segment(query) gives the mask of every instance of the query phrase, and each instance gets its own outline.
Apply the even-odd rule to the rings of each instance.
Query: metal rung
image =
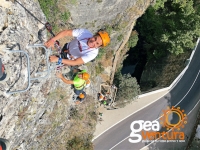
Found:
[[[47,73],[46,75],[42,77],[33,78],[30,80],[42,79],[47,78],[49,75],[51,71],[49,67],[50,65],[48,60],[49,56],[48,54],[48,50],[50,50],[51,53],[51,49],[47,49],[43,44],[35,44],[33,45],[28,45],[28,49],[29,47],[34,48],[43,48],[45,51],[46,56],[46,60],[47,70],[45,70],[41,72],[36,72],[36,74],[40,74]]]
[[[18,52],[16,53],[24,53],[26,55],[27,61],[27,65],[28,79],[28,86],[25,88],[27,89],[14,91],[7,92],[7,94],[11,94],[23,92],[27,91],[30,87],[30,71],[29,67],[30,69],[30,64],[29,57],[28,53],[22,50],[15,50],[13,51],[9,51],[9,52],[14,53]]]
[[[11,91],[7,92],[7,94],[11,94],[24,92],[28,90],[30,87],[30,82],[33,80],[42,79],[46,78],[50,75],[52,68],[51,70],[49,66],[50,66],[48,59],[49,58],[48,51],[49,50],[50,50],[51,53],[51,49],[49,49],[48,49],[42,44],[35,44],[33,45],[28,45],[28,47],[32,47],[33,49],[33,47],[42,48],[45,50],[46,58],[47,70],[46,70],[42,72],[37,72],[38,74],[42,74],[46,73],[46,75],[41,77],[31,78],[30,75],[30,61],[28,53],[22,50],[16,50],[10,51],[8,52],[15,53],[24,53],[27,59],[27,65],[28,79],[28,83],[27,87],[23,90]]]

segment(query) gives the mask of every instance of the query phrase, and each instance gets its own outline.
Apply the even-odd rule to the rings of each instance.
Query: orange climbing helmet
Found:
[[[88,73],[84,72],[83,74],[82,72],[83,78],[84,80],[88,80],[90,77],[90,75]]]
[[[99,31],[98,33],[100,36],[102,40],[102,45],[103,47],[107,46],[110,42],[110,38],[108,33],[105,31]]]
[[[85,97],[86,96],[82,93],[80,93],[79,95],[79,99],[80,97],[81,99]]]

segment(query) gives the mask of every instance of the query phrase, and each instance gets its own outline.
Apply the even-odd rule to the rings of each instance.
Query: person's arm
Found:
[[[72,32],[74,31],[72,30],[66,30],[62,31],[59,33],[54,37],[50,39],[46,42],[44,44],[45,46],[49,48],[49,47],[53,47],[56,40],[58,40],[66,36],[73,36]]]
[[[84,62],[81,57],[79,58],[78,58],[74,60],[62,59],[62,63],[67,65],[72,66],[80,65],[84,64]],[[49,58],[51,63],[52,62],[58,62],[58,59],[60,59],[56,56],[51,56]]]
[[[57,77],[61,79],[64,83],[69,84],[73,84],[75,83],[71,80],[68,80],[65,78],[64,77],[61,73],[56,73]]]

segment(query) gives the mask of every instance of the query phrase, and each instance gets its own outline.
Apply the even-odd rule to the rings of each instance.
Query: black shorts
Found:
[[[61,53],[61,58],[66,59],[68,59],[67,54],[69,55],[68,45],[67,47],[68,43],[66,43],[63,47]]]

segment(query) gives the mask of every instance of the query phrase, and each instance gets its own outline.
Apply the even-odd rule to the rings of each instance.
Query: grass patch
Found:
[[[60,17],[62,20],[62,21],[66,22],[70,17],[70,12],[69,11],[62,13],[60,16]]]
[[[99,52],[96,58],[98,60],[100,60],[105,54],[106,53],[106,49],[104,48],[99,48]]]
[[[69,4],[70,2],[71,4],[76,5],[77,4],[77,0],[69,0]]]
[[[112,26],[111,25],[107,25],[106,24],[105,29],[108,33],[110,36],[113,30]]]
[[[103,1],[101,0],[97,0],[98,3],[101,3]]]
[[[117,38],[117,39],[120,43],[121,40],[122,42],[123,36],[121,33]]]
[[[66,23],[66,22],[70,17],[70,12],[64,7],[67,3],[66,1],[52,0],[38,0],[40,4],[40,6],[46,17],[48,21],[52,25],[53,29],[53,30],[55,33],[61,30],[62,30],[61,27],[60,23],[61,24]],[[74,3],[77,1],[75,0],[71,1],[70,2],[70,3]]]
[[[98,65],[95,66],[96,75],[97,75],[103,72],[104,70],[104,69],[101,63],[99,62],[98,61]]]

